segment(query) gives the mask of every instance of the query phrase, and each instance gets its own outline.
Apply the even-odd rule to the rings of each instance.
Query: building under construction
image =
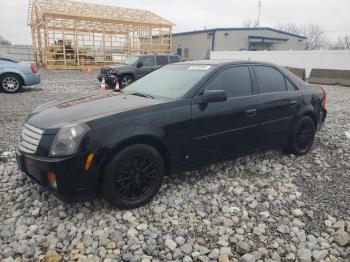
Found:
[[[93,65],[98,66],[106,64],[122,62],[129,54],[148,53],[170,53],[172,42],[172,28],[174,24],[163,18],[149,11],[84,3],[76,1],[60,0],[30,0],[28,19],[28,24],[31,28],[33,45],[36,62],[40,65],[58,69],[68,69],[79,68],[85,65]]]

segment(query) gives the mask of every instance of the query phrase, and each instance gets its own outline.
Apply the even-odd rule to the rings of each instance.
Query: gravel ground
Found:
[[[328,105],[329,113],[326,125],[317,135],[313,150],[307,156],[297,157],[275,151],[271,151],[209,166],[200,170],[179,175],[165,183],[155,200],[147,206],[130,211],[113,210],[104,200],[67,205],[61,202],[24,178],[17,169],[13,153],[26,115],[38,104],[98,90],[97,82],[78,72],[70,71],[52,71],[48,73],[43,72],[42,83],[35,88],[27,88],[21,93],[14,95],[0,94],[0,131],[2,135],[0,146],[0,260],[5,261],[39,260],[52,261],[203,261],[350,261],[350,88],[340,87],[329,87]]]

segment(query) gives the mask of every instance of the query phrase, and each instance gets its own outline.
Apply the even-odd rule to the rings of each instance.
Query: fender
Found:
[[[110,152],[126,141],[132,140],[136,138],[144,137],[148,137],[155,140],[164,145],[165,131],[160,128],[154,124],[150,123],[150,119],[141,122],[140,119],[135,119],[131,118],[126,121],[118,121],[112,122],[113,120],[109,123],[108,128],[106,126],[102,126],[98,128],[93,129],[94,134],[91,134],[92,137],[101,137],[105,138],[100,140],[100,139],[89,141],[90,146],[85,150],[89,151],[97,146],[102,149],[97,153],[103,155],[103,159]],[[115,132],[109,132],[107,135],[105,132],[106,128],[108,130],[115,130]]]
[[[308,104],[300,108],[297,114],[297,115],[294,120],[291,127],[295,126],[296,122],[303,116],[308,115],[312,118],[315,124],[316,129],[318,125],[318,121],[317,118],[316,113],[313,106],[310,104]]]
[[[127,127],[117,130],[112,134],[108,134],[108,139],[104,139],[103,149],[99,151],[97,155],[99,159],[95,159],[98,161],[99,176],[98,174],[99,179],[104,172],[104,168],[106,168],[106,165],[113,156],[127,145],[140,141],[144,142],[149,144],[149,141],[152,141],[152,145],[156,144],[157,149],[161,148],[163,152],[161,152],[162,156],[165,157],[166,164],[170,163],[167,149],[163,141],[164,134],[163,130],[157,127],[145,126],[146,125],[133,126],[131,125],[130,127],[126,126]],[[167,170],[169,167],[167,165]]]
[[[4,67],[3,70],[0,70],[0,77],[5,74],[6,74],[10,73],[19,75],[22,79],[23,80],[23,84],[26,85],[28,83],[27,78],[23,72],[22,72],[15,67]]]

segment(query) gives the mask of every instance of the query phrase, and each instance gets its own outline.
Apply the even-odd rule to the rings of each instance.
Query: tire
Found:
[[[120,85],[120,88],[123,88],[127,86],[133,82],[134,81],[134,77],[133,76],[128,74],[125,74],[121,76],[119,81]]]
[[[23,82],[22,78],[18,75],[17,74],[7,73],[9,74],[5,74],[0,77],[0,87],[3,92],[8,93],[15,93],[19,92],[22,88],[23,86]]]
[[[294,128],[293,129],[290,141],[289,148],[288,152],[299,156],[308,153],[312,146],[314,141],[316,130],[315,125],[311,117],[307,116],[302,116],[297,122]]]
[[[122,150],[112,158],[107,167],[102,184],[102,192],[104,197],[111,205],[121,209],[132,209],[149,203],[158,192],[162,184],[165,173],[165,168],[163,159],[157,150],[151,146],[143,144],[137,144],[128,147]]]

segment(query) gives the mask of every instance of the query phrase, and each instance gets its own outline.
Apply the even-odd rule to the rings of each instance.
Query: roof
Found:
[[[306,39],[306,37],[304,36],[299,35],[283,31],[268,27],[242,27],[240,28],[217,28],[201,30],[191,31],[185,32],[173,33],[173,36],[188,35],[198,33],[210,33],[218,31],[263,31],[265,30],[274,32],[290,36],[296,37],[302,39]]]
[[[267,65],[279,67],[281,67],[273,63],[261,61],[242,60],[236,59],[212,59],[210,60],[195,60],[183,62],[176,63],[176,64],[185,65],[209,65],[213,66],[224,65],[238,65],[242,64],[261,65]]]
[[[29,23],[32,19],[33,15],[33,6],[39,10],[41,14],[51,17],[67,18],[81,20],[104,21],[110,23],[139,24],[143,24],[159,26],[159,25],[169,27],[174,26],[173,23],[149,11],[137,9],[110,6],[87,3],[83,3],[78,1],[62,0],[31,0],[29,11]]]
[[[196,60],[183,62],[177,63],[175,64],[192,65],[211,65],[216,66],[214,65],[229,64],[234,64],[249,63],[253,63],[250,61],[245,60],[231,59],[224,60],[216,59],[218,60],[212,59],[214,60]]]
[[[248,37],[249,39],[258,40],[262,40],[263,42],[267,40],[268,41],[287,41],[290,39],[286,38],[281,38],[271,37],[259,36],[253,35],[249,35]]]

